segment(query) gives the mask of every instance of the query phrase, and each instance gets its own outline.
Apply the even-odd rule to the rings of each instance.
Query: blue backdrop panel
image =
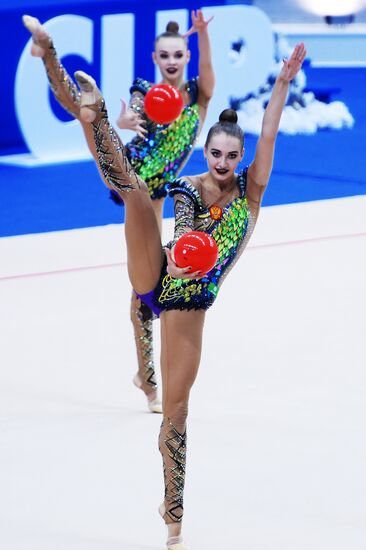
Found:
[[[100,82],[100,63],[101,19],[104,15],[123,13],[133,13],[135,22],[134,73],[154,82],[154,64],[150,61],[155,35],[155,17],[158,10],[188,9],[189,11],[198,7],[238,4],[252,4],[251,0],[208,0],[197,4],[197,0],[155,0],[151,2],[144,0],[112,0],[104,1],[80,0],[76,2],[69,0],[58,1],[52,0],[32,0],[28,2],[20,1],[2,0],[0,4],[0,32],[3,46],[0,52],[0,63],[2,70],[0,113],[1,126],[0,139],[0,155],[18,152],[28,152],[21,134],[16,116],[14,102],[14,85],[18,63],[22,52],[29,39],[29,33],[23,26],[21,18],[24,12],[38,17],[42,22],[67,13],[86,17],[93,21],[93,63],[88,65],[82,57],[70,56],[62,60],[66,68],[72,74],[76,69],[87,70]],[[196,75],[197,48],[196,36],[193,35],[189,45],[192,51],[192,61],[189,66],[190,76]],[[70,120],[68,117],[50,96],[54,111],[61,120]],[[123,68],[124,51],[120,52],[120,65],[116,70]]]
[[[320,90],[338,89],[331,99],[345,101],[356,121],[353,130],[322,131],[313,136],[279,136],[273,174],[264,199],[264,205],[279,204],[361,194],[366,193],[366,180],[362,161],[366,139],[366,111],[364,99],[366,95],[366,69],[317,69],[306,67],[308,88]],[[2,0],[0,7],[0,30],[4,46],[0,52],[2,75],[0,110],[0,155],[11,152],[26,152],[26,147],[17,123],[14,105],[14,81],[19,58],[30,36],[21,23],[21,15],[26,12],[38,17],[43,21],[68,13],[85,16],[92,20],[94,25],[93,48],[93,64],[88,66],[83,58],[75,55],[66,57],[63,61],[70,72],[82,68],[90,70],[98,81],[100,74],[101,19],[103,15],[130,12],[135,16],[135,34],[138,38],[134,46],[134,73],[154,80],[154,67],[149,58],[156,32],[156,10],[197,9],[197,3],[192,0],[157,0],[150,2],[135,0],[96,2],[83,0],[58,2],[54,0],[32,0],[26,3],[18,0]],[[93,161],[32,168],[25,168],[0,165],[0,236],[6,236],[101,225],[123,221],[124,209],[114,205],[108,198],[108,192],[101,183]],[[183,173],[194,173],[206,170],[201,151],[195,151]],[[256,137],[246,136],[246,162],[250,162],[254,154]],[[251,4],[243,1],[206,0],[201,6],[221,6],[225,4]],[[193,55],[189,77],[196,73],[197,52],[196,43],[193,39],[190,43]],[[59,119],[68,120],[67,116],[49,94],[52,108]],[[172,203],[168,199],[164,215],[172,215]],[[123,70],[124,52],[121,52],[119,69]]]
[[[363,160],[366,137],[366,111],[364,99],[366,95],[366,69],[315,69],[307,68],[308,84],[319,89],[339,86],[341,92],[333,98],[345,100],[357,122],[352,130],[325,130],[311,136],[278,136],[273,174],[264,198],[264,206],[366,194],[366,179]],[[101,225],[122,222],[124,218],[124,209],[115,205],[108,197],[108,192],[101,182],[93,162],[83,162],[28,169],[0,166],[0,236],[15,235]],[[206,170],[201,151],[195,151],[183,173],[198,173]],[[246,136],[245,162],[249,162],[253,157],[257,139],[253,136]],[[164,216],[172,216],[172,202],[167,200]]]

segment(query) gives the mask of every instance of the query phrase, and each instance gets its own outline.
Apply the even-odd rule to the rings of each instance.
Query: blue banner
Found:
[[[78,124],[56,103],[49,89],[42,61],[30,55],[31,40],[28,32],[23,26],[21,17],[25,11],[39,18],[53,37],[56,48],[63,64],[71,75],[79,68],[93,75],[106,98],[112,121],[117,117],[120,106],[120,98],[128,99],[130,83],[137,75],[154,82],[159,79],[151,57],[155,36],[163,31],[168,20],[178,20],[182,34],[190,27],[190,11],[198,7],[194,0],[177,0],[146,2],[146,0],[95,2],[48,2],[46,7],[36,0],[24,9],[19,2],[8,6],[3,3],[1,9],[1,35],[4,47],[1,52],[2,77],[0,111],[1,128],[0,143],[0,156],[15,153],[26,153],[41,163],[84,158],[88,153]],[[216,80],[215,95],[211,103],[206,127],[217,119],[217,113],[227,106],[231,96],[242,96],[260,86],[264,81],[272,64],[273,54],[273,39],[270,21],[263,12],[245,2],[229,2],[209,0],[200,4],[206,16],[215,15],[209,27]],[[188,78],[197,74],[197,40],[194,34],[190,39],[191,60],[188,67]],[[239,42],[245,45],[240,56],[231,57],[232,47]]]

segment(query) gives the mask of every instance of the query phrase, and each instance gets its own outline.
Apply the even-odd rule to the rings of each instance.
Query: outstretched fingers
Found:
[[[127,106],[126,102],[121,98],[121,110],[116,122],[118,128],[123,129],[128,129],[135,132],[139,137],[143,138],[147,135],[147,130],[144,126],[145,122],[140,115]]]
[[[191,35],[196,32],[199,32],[207,28],[208,24],[211,22],[214,17],[215,16],[211,16],[209,19],[205,20],[202,10],[192,10],[191,14],[192,24],[191,28],[185,33],[182,35],[185,39]]]
[[[282,72],[282,75],[285,80],[290,81],[294,78],[299,71],[306,57],[307,53],[304,43],[298,43],[295,47],[289,59],[283,59],[284,65]]]
[[[300,43],[295,46],[294,51],[291,57],[292,58],[297,62],[302,64],[306,56],[306,51],[304,43]]]
[[[295,47],[293,52],[290,58],[287,62],[289,64],[298,64],[301,66],[306,56],[306,51],[305,47],[303,43],[298,43]]]
[[[195,11],[193,9],[191,13],[192,21],[193,25],[196,27],[207,27],[209,23],[213,20],[214,16],[211,16],[209,19],[205,20],[204,18],[203,11],[199,9]]]
[[[120,99],[121,103],[121,110],[119,115],[116,120],[117,127],[121,129],[124,129],[125,127],[124,121],[127,108],[126,103],[122,98]]]

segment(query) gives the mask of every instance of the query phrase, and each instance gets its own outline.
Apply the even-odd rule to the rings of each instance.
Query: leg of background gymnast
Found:
[[[163,385],[163,407],[164,415],[159,438],[159,446],[163,460],[165,488],[165,499],[159,510],[168,528],[168,537],[167,546],[169,550],[187,550],[182,543],[181,532],[183,513],[183,498],[186,458],[186,423],[190,390],[196,377],[199,366],[205,311],[190,311],[166,311],[161,313],[161,335],[162,345],[161,362]],[[123,197],[126,209],[125,232],[128,254],[128,271],[133,288],[140,294],[145,294],[154,289],[159,279],[164,257],[161,242],[160,233],[146,186],[134,173],[126,157],[123,145],[109,123],[103,101],[92,79],[83,73],[79,72],[75,75],[82,91],[80,116],[93,120],[94,136],[100,167],[109,185]]]
[[[50,37],[37,18],[26,15],[23,18],[23,23],[32,34],[33,39],[32,52],[33,56],[42,58],[51,88],[61,106],[80,122],[90,151],[93,157],[97,161],[97,153],[95,148],[93,128],[89,121],[80,118],[80,93],[77,87],[59,60],[54,46]],[[132,294],[130,314],[133,327],[137,353],[138,365],[138,371],[134,379],[135,385],[144,391],[148,401],[148,407],[151,412],[162,412],[161,404],[157,396],[157,387],[154,368],[152,334],[152,312],[146,307],[141,302],[134,292]],[[163,200],[157,200],[152,204],[161,230],[161,224]],[[98,169],[102,178],[104,177],[97,162]]]
[[[37,19],[27,15],[23,15],[23,22],[26,27],[32,34],[33,43],[31,51],[33,56],[42,58],[46,71],[50,86],[55,96],[63,108],[73,116],[78,119],[83,129],[88,146],[95,160],[97,160],[92,128],[90,124],[82,120],[79,115],[80,105],[80,93],[77,87],[59,60],[51,38]]]

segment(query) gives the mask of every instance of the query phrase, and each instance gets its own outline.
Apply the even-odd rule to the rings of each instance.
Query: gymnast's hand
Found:
[[[123,129],[128,129],[134,131],[139,137],[144,138],[147,132],[146,128],[144,126],[144,122],[140,115],[126,105],[125,101],[121,98],[121,111],[119,116],[117,120],[117,124],[118,128]]]
[[[191,35],[196,32],[198,33],[203,31],[206,30],[208,25],[212,20],[214,16],[211,17],[207,20],[205,20],[201,9],[196,11],[192,10],[191,15],[192,21],[192,25],[190,29],[185,33],[182,35],[185,39]]]
[[[172,277],[176,279],[198,279],[204,277],[200,270],[192,273],[189,273],[190,267],[181,268],[177,266],[174,260],[174,245],[171,251],[168,247],[164,249],[166,254],[167,260],[167,273]]]
[[[293,52],[289,59],[284,59],[283,62],[284,64],[278,76],[278,78],[286,82],[290,82],[297,74],[300,70],[307,53],[305,47],[303,43],[298,43],[295,47]]]

